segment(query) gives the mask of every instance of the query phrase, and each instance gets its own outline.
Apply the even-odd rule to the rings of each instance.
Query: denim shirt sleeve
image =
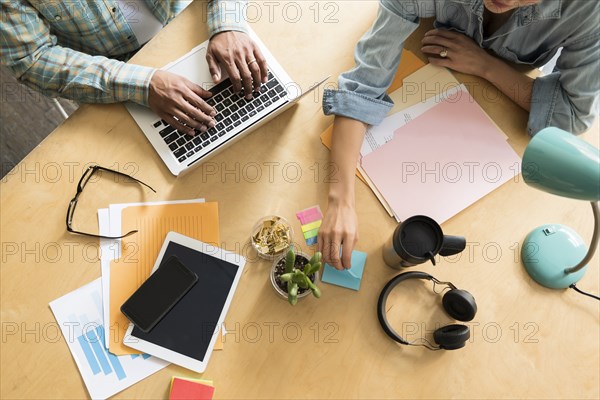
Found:
[[[580,134],[590,128],[598,114],[598,94],[600,90],[600,79],[598,75],[600,68],[600,38],[597,29],[595,34],[564,47],[560,55],[553,73],[539,78],[534,81],[528,127],[529,134],[534,135],[543,128],[550,126],[554,126],[575,134]]]
[[[418,16],[414,8],[402,7],[401,2],[388,0],[381,0],[377,16],[371,28],[364,35],[357,44],[354,55],[356,64],[354,68],[340,75],[338,82],[338,90],[325,90],[323,97],[323,110],[326,115],[334,114],[358,120],[371,125],[378,125],[386,116],[394,104],[386,92],[393,79],[399,63],[404,41],[418,26]]]

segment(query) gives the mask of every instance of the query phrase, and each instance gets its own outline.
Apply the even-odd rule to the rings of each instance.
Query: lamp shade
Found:
[[[551,127],[542,130],[532,138],[523,155],[522,168],[523,178],[527,184],[543,191],[565,197],[595,202],[600,200],[600,152],[597,148],[567,132],[557,128]]]

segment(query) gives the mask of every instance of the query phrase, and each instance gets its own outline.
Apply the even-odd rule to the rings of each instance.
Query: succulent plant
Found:
[[[298,300],[298,289],[310,289],[313,294],[316,298],[320,298],[321,294],[320,290],[309,277],[321,269],[321,253],[317,252],[313,255],[307,264],[301,269],[295,268],[295,258],[296,258],[293,246],[291,246],[286,255],[285,266],[285,273],[280,276],[280,280],[287,283],[288,300],[291,305],[295,305]]]

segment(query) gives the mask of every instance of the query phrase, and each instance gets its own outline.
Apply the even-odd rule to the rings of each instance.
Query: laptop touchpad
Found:
[[[207,46],[203,46],[196,49],[180,60],[169,68],[167,70],[176,74],[183,76],[207,90],[214,86],[206,59]],[[221,70],[222,80],[228,77],[226,70],[221,66]]]

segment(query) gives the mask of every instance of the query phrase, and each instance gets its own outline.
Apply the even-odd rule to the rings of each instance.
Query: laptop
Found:
[[[177,176],[193,168],[209,157],[217,153],[296,103],[299,99],[326,81],[329,77],[323,79],[303,93],[298,86],[289,76],[254,32],[248,28],[248,34],[260,49],[267,61],[269,69],[268,82],[261,86],[260,93],[254,93],[252,100],[247,100],[239,93],[234,93],[230,80],[223,68],[224,80],[215,85],[212,80],[206,60],[208,41],[201,44],[179,59],[167,65],[163,69],[185,77],[213,94],[212,98],[206,100],[217,112],[215,118],[216,126],[203,133],[198,130],[194,137],[179,132],[146,107],[133,103],[127,103],[126,107],[149,141],[173,175]]]

